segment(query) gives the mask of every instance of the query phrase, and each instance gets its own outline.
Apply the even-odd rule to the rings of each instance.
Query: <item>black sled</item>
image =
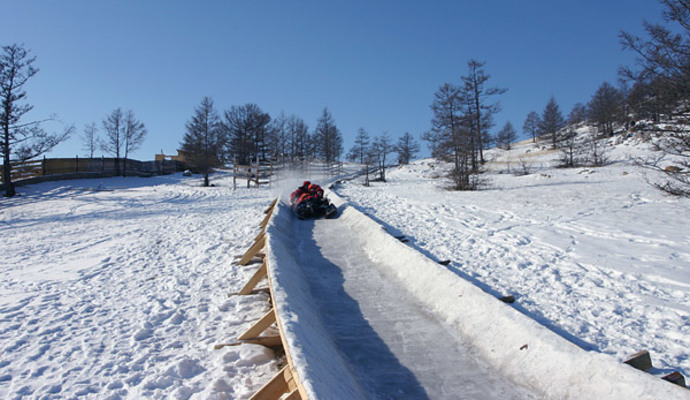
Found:
[[[333,218],[337,215],[337,207],[330,203],[328,199],[325,198],[321,199],[306,199],[294,206],[294,211],[298,218],[303,220],[306,219],[315,219],[324,217],[328,219]]]

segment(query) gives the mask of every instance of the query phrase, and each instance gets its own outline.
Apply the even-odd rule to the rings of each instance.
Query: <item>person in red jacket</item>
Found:
[[[302,185],[303,186],[298,187],[290,196],[290,202],[292,206],[296,205],[304,194],[309,192],[309,187],[311,183],[308,181],[304,181]]]
[[[323,197],[324,191],[319,185],[312,183],[308,186],[308,191],[311,197],[318,199],[322,199]]]
[[[334,218],[337,214],[337,207],[331,203],[328,199],[324,197],[324,190],[318,185],[305,181],[301,187],[300,187],[291,194],[291,205],[293,210],[300,219],[317,218],[321,217],[330,218]]]

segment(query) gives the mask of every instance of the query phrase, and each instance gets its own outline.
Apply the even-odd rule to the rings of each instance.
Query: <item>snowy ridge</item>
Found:
[[[294,218],[290,209],[279,201],[267,228],[266,254],[270,267],[268,271],[272,284],[276,314],[283,328],[284,339],[290,348],[291,357],[304,388],[310,399],[330,398],[323,393],[330,393],[335,398],[366,398],[330,341],[330,337],[320,322],[321,318],[311,305],[313,301],[306,285],[307,278],[300,267],[300,257],[296,248],[292,245],[291,228]]]
[[[409,293],[425,305],[432,314],[455,328],[461,337],[495,368],[496,373],[536,392],[540,398],[563,398],[652,399],[688,398],[686,390],[620,363],[608,355],[583,350],[535,321],[496,299],[393,237],[378,224],[331,193],[329,197],[340,209],[340,219],[361,237],[374,266],[385,269],[384,273],[400,281]],[[323,317],[315,307],[305,280],[312,278],[303,273],[299,263],[304,261],[296,248],[291,226],[295,221],[285,206],[281,204],[267,230],[267,255],[272,266],[271,278],[274,283],[276,307],[296,369],[311,398],[363,398],[362,390],[321,323]]]

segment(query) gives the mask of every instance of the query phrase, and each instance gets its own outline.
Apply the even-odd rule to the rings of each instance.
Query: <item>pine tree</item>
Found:
[[[399,138],[396,148],[398,155],[398,161],[399,165],[404,165],[408,164],[415,155],[420,151],[420,147],[418,143],[415,139],[409,132],[405,132],[403,136]]]
[[[472,130],[470,129],[472,118],[467,117],[467,103],[461,98],[459,89],[454,85],[447,83],[438,88],[431,106],[433,114],[431,129],[423,134],[423,140],[428,141],[434,158],[454,163],[449,176],[453,183],[453,190],[472,190],[473,186],[470,181],[472,156],[475,151]]]
[[[194,114],[184,127],[186,131],[181,144],[185,158],[185,162],[196,172],[204,175],[204,186],[209,187],[209,175],[215,167],[222,165],[221,158],[221,151],[225,141],[224,134],[218,114],[215,110],[213,100],[208,97],[204,97],[199,106],[195,108]]]
[[[315,149],[317,156],[327,163],[331,163],[339,160],[343,150],[343,141],[342,134],[337,127],[333,118],[327,108],[324,108],[323,112],[320,118],[319,118],[313,135],[316,147]]]
[[[268,143],[269,125],[271,121],[269,114],[263,112],[259,106],[255,104],[249,103],[242,106],[233,106],[224,112],[224,117],[222,124],[227,139],[224,145],[224,154],[228,157],[232,157],[238,164],[247,165],[256,160],[266,160],[270,157]]]
[[[535,144],[539,133],[539,126],[541,122],[539,114],[534,111],[528,112],[528,114],[524,122],[523,127],[523,132],[529,135],[532,139]]]
[[[507,150],[511,150],[511,144],[517,140],[517,134],[511,122],[509,120],[504,126],[498,133],[496,137],[497,145],[501,148]]]
[[[11,197],[16,194],[14,185],[12,181],[12,159],[26,161],[37,157],[46,153],[73,134],[74,126],[68,127],[62,134],[51,134],[45,131],[41,126],[42,121],[25,122],[21,119],[34,107],[28,104],[21,104],[26,98],[24,86],[39,70],[34,67],[35,57],[30,57],[28,50],[17,44],[3,46],[0,55],[0,129],[2,137],[0,139],[0,154],[3,159],[3,180],[5,188],[5,196]]]
[[[542,112],[541,121],[539,128],[540,135],[545,139],[550,140],[554,149],[558,148],[558,144],[560,139],[559,135],[559,131],[565,126],[565,122],[564,118],[554,97],[552,96]]]
[[[608,136],[612,136],[614,132],[614,124],[622,119],[623,99],[619,92],[611,84],[604,82],[597,90],[588,104],[588,108],[587,113],[591,122],[595,123],[599,130],[600,134]]]

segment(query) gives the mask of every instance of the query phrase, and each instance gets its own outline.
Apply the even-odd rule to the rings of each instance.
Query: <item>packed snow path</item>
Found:
[[[416,398],[451,399],[508,399],[531,398],[524,390],[497,376],[477,356],[473,351],[461,342],[455,332],[428,312],[392,277],[388,276],[365,252],[359,236],[340,220],[299,221],[295,218],[294,231],[295,245],[304,264],[304,273],[310,278],[308,286],[334,343],[365,392],[373,398],[402,399]]]

